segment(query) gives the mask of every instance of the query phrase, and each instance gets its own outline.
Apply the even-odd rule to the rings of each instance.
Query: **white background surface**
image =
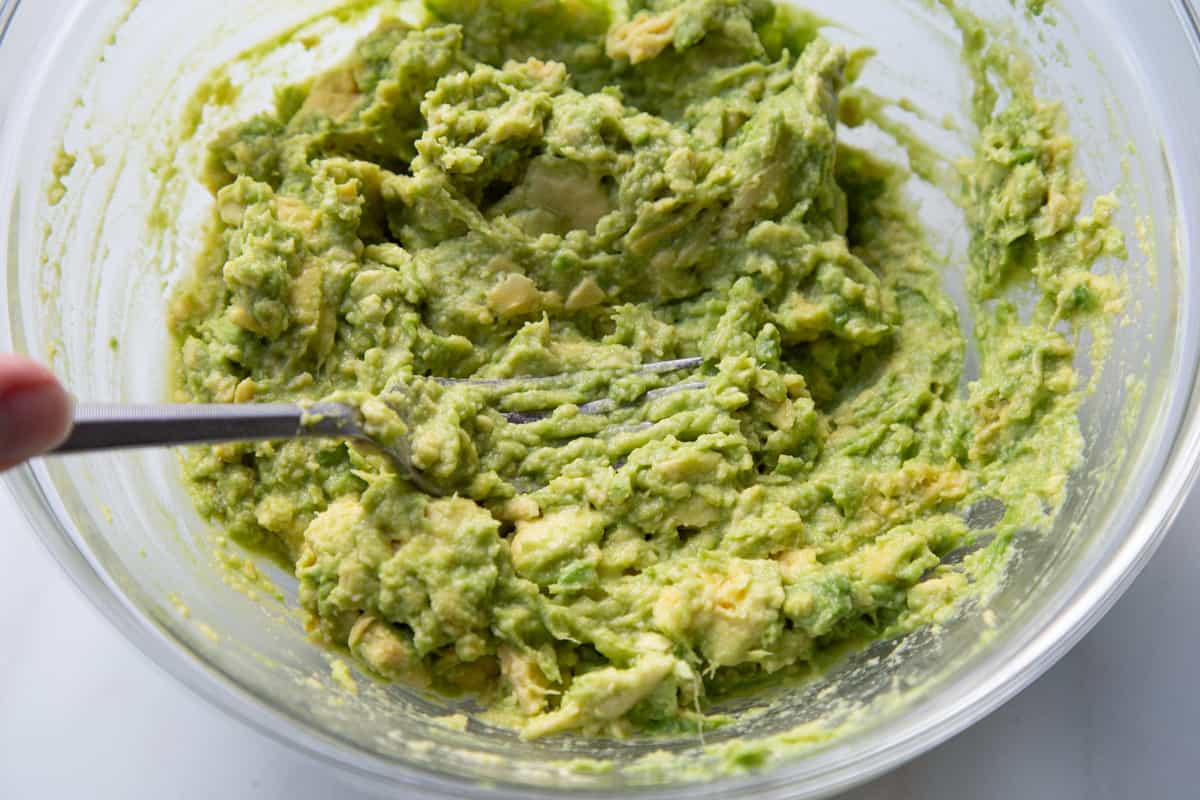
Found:
[[[37,541],[4,488],[0,486],[0,798],[244,798],[351,798],[351,790],[289,749],[234,722],[196,698],[147,661],[86,602]],[[1200,540],[1193,534],[1200,519],[1200,493],[1195,493],[1157,557],[1106,619],[1061,663],[998,713],[918,761],[848,796],[854,800],[989,800],[993,798],[1118,800],[1199,797],[1195,764],[1200,757],[1200,697],[1195,678],[1200,660],[1197,614],[1200,579]]]

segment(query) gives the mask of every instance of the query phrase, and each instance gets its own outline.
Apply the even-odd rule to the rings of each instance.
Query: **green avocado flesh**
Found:
[[[721,697],[812,673],[849,647],[945,619],[971,588],[972,570],[941,560],[978,537],[965,520],[974,503],[999,500],[1005,510],[989,552],[998,558],[1013,531],[1046,529],[1083,447],[1077,416],[1082,382],[1073,366],[1081,330],[1104,324],[1121,305],[1116,282],[1093,271],[1098,259],[1125,254],[1109,195],[1087,212],[1062,111],[1042,102],[949,0],[976,80],[977,156],[961,166],[960,200],[973,236],[965,271],[980,377],[963,379],[968,332],[942,285],[942,268],[903,192],[908,168],[839,143],[839,106],[861,64],[821,36],[814,17],[761,0],[651,0],[615,10],[586,0],[535,3],[437,0],[423,28],[385,21],[337,68],[277,92],[277,106],[214,139],[203,175],[216,198],[212,240],[195,277],[172,301],[179,397],[190,402],[336,401],[356,405],[377,437],[410,442],[415,467],[447,497],[417,491],[379,451],[332,439],[197,448],[185,458],[186,478],[200,512],[236,541],[293,566],[312,636],[380,678],[477,698],[488,717],[532,737],[568,732],[602,735],[672,734],[721,724],[709,710]],[[703,367],[665,375],[638,375],[638,364],[702,356]],[[603,396],[617,401],[610,415],[579,414],[578,405]],[[507,421],[504,411],[559,409],[526,425]],[[479,386],[437,383],[428,377],[518,380]],[[663,396],[646,393],[682,382],[697,387]]]

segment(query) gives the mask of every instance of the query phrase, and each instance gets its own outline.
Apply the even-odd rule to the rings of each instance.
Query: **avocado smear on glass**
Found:
[[[839,97],[850,98],[855,59],[820,36],[815,19],[765,0],[649,0],[618,9],[584,0],[544,3],[436,0],[423,28],[386,21],[340,67],[278,92],[276,108],[227,131],[212,142],[205,177],[216,197],[213,239],[194,280],[173,301],[180,398],[195,402],[332,401],[355,403],[378,436],[409,436],[416,466],[450,493],[439,499],[416,491],[380,453],[334,440],[199,447],[184,462],[199,511],[238,541],[293,564],[312,635],[383,679],[478,697],[490,718],[536,737],[565,732],[618,735],[686,732],[721,723],[705,709],[732,691],[773,684],[823,666],[847,647],[944,619],[971,587],[971,571],[940,560],[973,540],[965,510],[985,499],[1004,504],[993,552],[1017,530],[1045,528],[1081,451],[1075,333],[1120,308],[1116,283],[1092,271],[1098,259],[1125,254],[1110,196],[1086,213],[1062,113],[1013,80],[1004,110],[987,82],[994,52],[974,51],[979,153],[962,167],[961,198],[973,236],[967,278],[980,377],[963,383],[966,335],[921,228],[901,193],[907,170],[838,142]],[[636,376],[639,363],[698,356],[705,365],[682,375]],[[607,418],[578,414],[577,404],[610,395],[621,407]],[[561,406],[548,418],[516,426],[501,411]],[[427,377],[527,379],[494,386],[442,385]],[[646,391],[682,381],[704,387],[644,401]],[[1038,299],[1024,315],[1006,297],[1014,289]],[[531,379],[568,373],[579,379],[557,383]]]

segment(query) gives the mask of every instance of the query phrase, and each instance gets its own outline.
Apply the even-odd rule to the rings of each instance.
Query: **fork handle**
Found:
[[[74,426],[67,440],[52,452],[62,454],[115,449],[241,441],[284,440],[301,437],[346,435],[355,426],[356,416],[352,408],[334,404],[320,404],[307,409],[295,404],[253,404],[143,405],[81,404],[76,408]]]

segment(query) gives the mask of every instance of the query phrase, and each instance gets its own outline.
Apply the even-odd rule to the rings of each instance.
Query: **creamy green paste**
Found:
[[[973,579],[941,558],[974,540],[967,511],[981,501],[1006,510],[989,535],[1047,526],[1083,446],[1076,417],[1080,382],[1073,365],[1080,330],[1120,308],[1119,292],[1093,269],[1098,259],[1125,253],[1109,196],[1086,212],[1061,109],[1041,102],[972,18],[953,8],[976,83],[977,157],[960,167],[972,245],[967,271],[980,378],[963,381],[967,335],[903,189],[907,169],[838,143],[839,114],[858,125],[868,104],[849,86],[859,63],[820,36],[814,18],[761,0],[651,0],[613,9],[583,0],[528,4],[437,0],[423,28],[390,21],[359,43],[343,66],[277,92],[277,107],[219,135],[204,173],[216,199],[212,242],[195,279],[172,305],[180,397],[193,402],[338,401],[356,404],[379,437],[406,437],[420,472],[449,496],[420,493],[376,450],[335,440],[214,446],[187,456],[186,476],[200,511],[236,540],[293,564],[312,635],[380,678],[477,697],[490,717],[528,735],[674,733],[720,723],[705,710],[727,693],[806,674],[848,647],[946,617]],[[671,375],[638,376],[637,364],[700,355],[703,367]],[[579,403],[612,396],[618,409],[602,417],[578,413]],[[559,408],[527,425],[507,422],[502,411]],[[489,386],[443,385],[427,377],[518,379]],[[698,387],[648,400],[646,392],[680,382]],[[1034,298],[1032,313],[1019,314],[1014,297]]]

